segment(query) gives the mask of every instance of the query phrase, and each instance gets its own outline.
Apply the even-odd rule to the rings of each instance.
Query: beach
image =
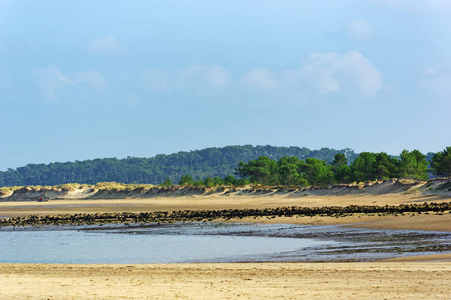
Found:
[[[28,264],[0,264],[0,298],[5,299],[449,299],[449,286],[451,275],[451,262],[385,263],[374,263],[325,263],[309,264],[287,263],[231,264],[172,264],[132,265],[70,265]]]
[[[418,204],[434,202],[449,202],[451,198],[437,195],[406,194],[392,193],[394,194],[333,196],[329,195],[293,197],[292,195],[250,196],[225,196],[221,194],[184,196],[176,197],[135,198],[123,199],[68,199],[45,202],[29,201],[12,201],[0,202],[0,216],[7,217],[34,215],[55,215],[60,214],[130,212],[136,213],[160,211],[199,210],[246,209],[289,207],[294,206],[303,207],[344,206],[355,205],[373,205],[378,206],[408,204]],[[232,221],[248,222],[285,223],[308,225],[345,225],[377,229],[401,229],[443,231],[451,231],[451,213],[439,214],[432,213],[426,214],[409,214],[393,216],[363,215],[356,214],[338,218],[325,216],[301,217],[286,217],[268,218],[262,217],[237,219]]]
[[[368,299],[448,299],[451,280],[451,253],[445,253],[432,256],[416,257],[403,257],[384,261],[357,263],[269,263],[171,264],[104,265],[60,264],[0,264],[0,298],[9,299],[216,299]],[[449,198],[441,196],[398,194],[347,196],[314,196],[294,197],[281,195],[271,196],[232,196],[204,195],[177,197],[157,197],[149,199],[69,199],[44,202],[0,202],[0,213],[4,216],[115,212],[171,211],[189,209],[194,210],[296,206],[314,207],[321,206],[376,205],[393,205],[430,202],[447,202]],[[447,212],[440,214],[432,213],[426,214],[411,214],[383,216],[357,214],[340,218],[322,216],[306,217],[246,218],[229,221],[326,225],[340,225],[384,229],[403,229],[451,231],[451,214]]]

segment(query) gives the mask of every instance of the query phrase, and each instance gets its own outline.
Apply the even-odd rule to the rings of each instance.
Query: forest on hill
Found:
[[[383,153],[364,152],[357,154],[350,149],[337,150],[326,148],[313,151],[306,148],[293,147],[249,146],[231,146],[220,148],[208,148],[202,150],[165,155],[158,155],[152,158],[139,158],[129,157],[125,159],[109,158],[62,163],[40,164],[30,164],[24,167],[0,172],[0,187],[32,185],[40,186],[47,185],[60,185],[68,183],[89,184],[115,182],[127,184],[159,184],[163,186],[172,186],[174,182],[182,186],[203,186],[210,187],[223,185],[242,186],[250,183],[271,186],[316,186],[321,187],[337,183],[362,182],[395,178],[408,178],[418,180],[428,180],[430,175],[441,176],[451,176],[451,146],[439,152],[425,155],[417,150],[403,150],[398,157]]]
[[[335,184],[368,182],[369,181],[379,181],[396,178],[412,179],[425,181],[429,179],[430,173],[437,176],[451,176],[451,147],[447,147],[444,151],[434,154],[428,162],[427,156],[416,150],[410,151],[404,149],[398,157],[393,157],[383,152],[378,153],[362,152],[350,164],[344,153],[336,153],[331,164],[324,160],[313,158],[300,159],[294,156],[285,156],[277,160],[262,155],[255,160],[239,163],[235,173],[239,178],[229,175],[223,179],[218,177],[194,180],[190,175],[186,175],[177,183],[181,186],[203,186],[210,187],[223,185],[240,186],[248,184],[254,184],[267,186],[314,187],[324,187]],[[161,184],[165,186],[173,186],[172,180],[168,179]]]
[[[334,160],[334,156],[338,153],[342,153],[350,164],[359,155],[349,148],[339,150],[324,148],[315,151],[304,147],[291,147],[261,146],[243,145],[245,146],[229,146],[218,148],[209,148],[187,152],[180,152],[168,155],[161,154],[148,158],[128,157],[123,159],[111,158],[100,158],[89,160],[70,162],[58,162],[47,164],[29,164],[25,166],[0,172],[0,186],[51,185],[58,185],[67,183],[94,184],[101,182],[137,183],[150,184],[159,184],[168,179],[173,182],[178,182],[183,176],[188,174],[195,180],[218,177],[224,178],[230,175],[235,175],[235,170],[240,162],[248,162],[262,156],[277,160],[285,156],[298,158],[304,160],[308,158],[314,158],[330,163]]]

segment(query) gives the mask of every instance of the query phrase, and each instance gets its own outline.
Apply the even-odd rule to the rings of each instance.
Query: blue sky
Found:
[[[288,1],[55,1],[20,1],[0,0],[0,170],[36,163],[62,162],[107,157],[150,157],[158,154],[243,144],[306,147],[313,149],[325,147],[398,154],[404,149],[437,152],[451,145],[451,0]]]

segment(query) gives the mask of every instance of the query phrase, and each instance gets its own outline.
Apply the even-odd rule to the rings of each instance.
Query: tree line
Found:
[[[429,171],[438,176],[451,176],[451,146],[431,156],[430,167],[426,156],[417,150],[409,151],[403,150],[398,158],[392,157],[386,153],[361,152],[349,165],[346,155],[342,153],[335,154],[332,163],[316,158],[301,159],[293,156],[285,156],[277,160],[262,155],[256,159],[245,162],[240,162],[235,170],[238,179],[230,175],[223,179],[217,177],[195,180],[189,175],[183,176],[177,184],[181,185],[206,186],[229,185],[242,185],[250,183],[272,186],[278,185],[289,186],[324,186],[330,184],[339,183],[362,182],[395,178],[407,178],[421,180],[427,180]],[[172,183],[168,178],[162,185],[171,187]]]
[[[93,184],[100,182],[118,182],[128,184],[159,184],[169,186],[173,184],[200,186],[235,185],[244,185],[250,183],[270,185],[304,186],[308,185],[317,186],[337,183],[360,182],[371,180],[394,178],[412,178],[426,181],[431,173],[437,176],[451,176],[451,146],[440,152],[423,154],[417,150],[409,151],[405,150],[398,156],[391,156],[383,152],[378,153],[364,152],[357,154],[349,148],[339,150],[324,148],[317,150],[297,147],[247,146],[229,146],[221,148],[210,148],[187,152],[180,152],[169,155],[160,154],[150,158],[128,157],[124,159],[108,158],[61,163],[33,164],[0,172],[0,187],[32,185],[59,185],[68,183]]]
[[[350,149],[337,150],[328,148],[323,148],[319,150],[313,150],[303,147],[284,147],[243,145],[245,146],[230,146],[218,148],[214,147],[187,152],[180,152],[168,155],[161,154],[148,158],[128,157],[123,159],[113,158],[107,158],[70,162],[58,162],[47,164],[29,164],[25,166],[0,172],[0,187],[33,185],[48,186],[60,185],[68,183],[93,184],[100,182],[117,182],[129,184],[159,184],[168,179],[173,182],[178,182],[186,174],[190,174],[195,181],[204,180],[208,178],[224,178],[235,173],[235,168],[240,161],[247,162],[263,155],[276,160],[284,156],[297,157],[301,159],[314,158],[331,162],[335,154],[342,153],[352,162],[358,155]]]

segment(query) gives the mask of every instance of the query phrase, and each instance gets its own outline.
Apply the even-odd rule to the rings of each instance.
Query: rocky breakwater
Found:
[[[161,211],[157,212],[129,213],[131,212],[116,213],[72,214],[40,216],[34,215],[0,219],[0,227],[9,226],[30,226],[53,225],[87,225],[117,223],[130,224],[164,223],[185,222],[204,222],[218,220],[223,220],[238,219],[246,217],[291,217],[296,216],[301,217],[322,216],[326,216],[338,218],[355,214],[369,214],[394,215],[406,213],[415,213],[419,214],[427,212],[434,212],[440,214],[451,213],[451,202],[436,203],[410,204],[392,206],[388,205],[384,206],[363,206],[353,205],[345,207],[332,206],[324,207],[288,207],[257,209],[237,209],[215,210],[202,210],[196,211],[188,210],[168,212]]]

